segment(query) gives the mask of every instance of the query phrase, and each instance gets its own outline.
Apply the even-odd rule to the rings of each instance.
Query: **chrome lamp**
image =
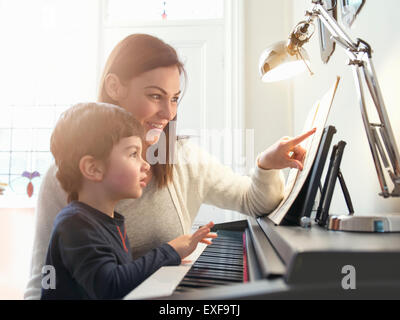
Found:
[[[343,48],[349,59],[348,64],[352,67],[362,118],[382,192],[378,193],[385,198],[400,196],[400,156],[377,79],[372,60],[372,51],[368,43],[360,39],[354,42],[331,16],[321,0],[312,0],[312,9],[306,12],[304,20],[296,25],[290,35],[288,40],[276,43],[263,51],[259,63],[259,71],[263,81],[270,82],[287,79],[308,69],[311,73],[309,56],[303,46],[313,36],[315,28],[314,20],[319,19],[329,32],[333,41]],[[370,123],[367,112],[364,91],[365,83],[378,113],[380,121],[379,123]],[[385,167],[393,183],[394,187],[392,191],[389,190],[384,174],[382,165]]]

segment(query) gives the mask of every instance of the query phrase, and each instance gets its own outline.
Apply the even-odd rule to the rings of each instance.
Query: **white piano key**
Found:
[[[207,246],[207,244],[199,243],[195,251],[183,260],[187,261],[191,261],[177,266],[168,266],[162,267],[133,290],[129,294],[124,297],[124,300],[146,299],[171,295],[184,277]]]

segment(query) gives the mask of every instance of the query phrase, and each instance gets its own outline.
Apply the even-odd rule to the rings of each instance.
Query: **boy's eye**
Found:
[[[130,154],[130,157],[136,158],[138,153],[136,152],[134,152]]]

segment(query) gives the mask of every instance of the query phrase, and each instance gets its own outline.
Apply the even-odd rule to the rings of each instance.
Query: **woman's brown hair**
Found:
[[[180,74],[183,74],[186,81],[186,72],[182,63],[179,59],[175,49],[160,39],[150,35],[144,34],[132,34],[118,43],[111,53],[106,63],[101,79],[100,83],[98,101],[107,103],[118,104],[118,102],[113,100],[107,93],[105,86],[105,80],[108,75],[112,73],[116,75],[122,83],[126,83],[133,78],[140,75],[145,72],[158,68],[163,67],[177,66]],[[165,150],[165,155],[166,163],[157,163],[152,166],[152,172],[159,188],[166,186],[172,179],[172,175],[173,163],[168,162],[173,158],[169,153],[173,154],[174,150],[169,149],[170,145],[169,140],[173,142],[171,147],[174,147],[176,139],[175,125],[171,131],[169,123],[164,129],[166,145],[162,148],[158,148],[158,151]],[[170,131],[175,135],[170,138]]]

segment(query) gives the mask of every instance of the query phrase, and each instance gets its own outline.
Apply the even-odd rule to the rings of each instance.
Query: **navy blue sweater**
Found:
[[[42,289],[41,299],[115,299],[122,298],[149,276],[162,266],[171,265],[179,265],[181,261],[179,254],[168,244],[164,244],[134,261],[131,255],[131,251],[124,224],[124,217],[116,212],[113,218],[81,202],[73,201],[60,211],[55,220],[46,258],[46,264],[54,267],[56,278],[56,284],[55,289]]]

